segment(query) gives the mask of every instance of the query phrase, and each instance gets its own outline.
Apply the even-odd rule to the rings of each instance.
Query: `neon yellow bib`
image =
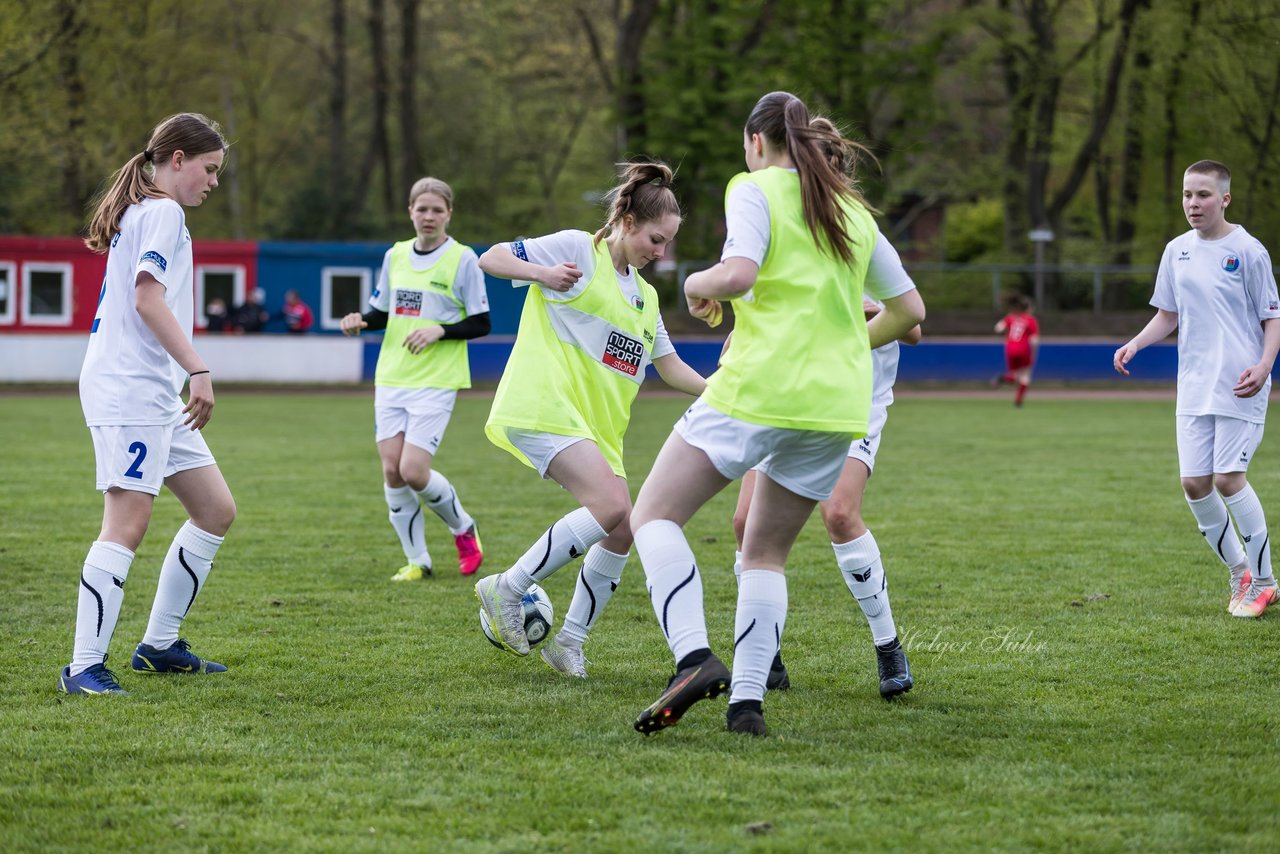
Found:
[[[770,211],[770,245],[750,297],[734,300],[734,340],[702,396],[711,407],[740,420],[773,427],[866,435],[872,384],[870,350],[862,304],[863,284],[878,230],[863,206],[851,202],[846,209],[846,224],[854,245],[852,266],[820,250],[804,220],[798,174],[772,167],[732,178],[728,189],[747,181],[763,189]]]
[[[631,305],[620,290],[607,244],[603,239],[595,249],[595,272],[584,290],[570,300],[547,300],[538,286],[530,286],[525,300],[516,342],[495,396],[485,432],[493,443],[529,464],[505,436],[508,427],[590,439],[596,443],[615,474],[624,478],[623,442],[633,402],[649,364],[659,317],[657,295],[651,286],[636,274],[642,305]]]
[[[454,323],[466,318],[465,304],[452,292],[463,250],[462,245],[455,241],[429,269],[415,272],[410,263],[413,240],[395,243],[392,250],[389,273],[390,301],[387,324],[375,372],[376,386],[400,388],[467,388],[471,386],[466,340],[440,340],[415,355],[403,346],[406,336],[415,329],[438,323]]]

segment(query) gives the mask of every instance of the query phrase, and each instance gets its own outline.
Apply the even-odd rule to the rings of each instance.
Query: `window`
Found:
[[[0,324],[7,325],[13,324],[15,320],[16,265],[11,262],[0,262]]]
[[[72,268],[69,263],[26,263],[23,268],[23,318],[26,323],[35,324],[69,326],[71,321]]]
[[[371,294],[371,274],[368,268],[341,268],[334,267],[322,269],[322,288],[320,321],[323,329],[339,329],[341,319],[347,314],[354,312],[361,313],[368,308],[367,304]]]
[[[209,328],[208,306],[215,300],[220,300],[223,308],[223,318],[230,316],[236,308],[244,303],[246,295],[245,270],[243,266],[211,266],[199,265],[196,270],[195,284],[196,324],[197,328]]]

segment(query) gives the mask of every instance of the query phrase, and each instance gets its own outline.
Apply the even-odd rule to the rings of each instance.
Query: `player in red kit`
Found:
[[[1039,326],[1031,311],[1031,301],[1021,294],[1011,294],[1005,300],[1009,313],[995,325],[995,333],[1005,335],[1005,352],[1007,371],[995,380],[995,384],[1003,382],[1016,383],[1018,387],[1014,402],[1017,407],[1021,406],[1028,388],[1039,347]]]

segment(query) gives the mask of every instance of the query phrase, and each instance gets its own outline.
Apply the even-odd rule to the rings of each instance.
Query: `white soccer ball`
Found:
[[[536,646],[545,640],[551,633],[554,614],[551,601],[543,589],[536,584],[532,584],[522,599],[525,632],[530,648]],[[492,633],[483,606],[479,610],[480,624],[484,634],[491,644],[500,649],[505,649]]]

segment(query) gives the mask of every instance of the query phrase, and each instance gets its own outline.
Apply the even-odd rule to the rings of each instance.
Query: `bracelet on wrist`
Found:
[[[189,374],[189,377],[192,377],[203,374],[209,374],[211,370],[205,370],[199,371]]]

